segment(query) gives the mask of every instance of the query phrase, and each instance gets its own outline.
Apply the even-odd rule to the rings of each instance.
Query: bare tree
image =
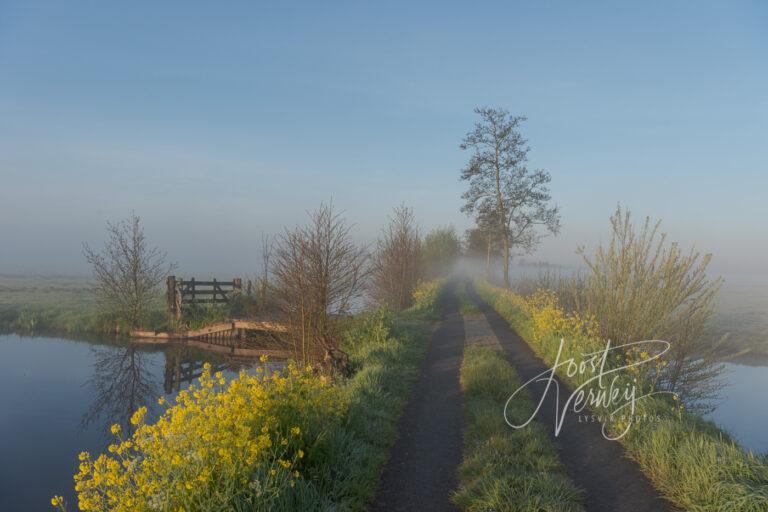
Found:
[[[373,264],[372,295],[380,303],[396,309],[403,309],[409,307],[412,301],[412,294],[420,276],[419,269],[421,247],[418,228],[415,223],[412,209],[402,205],[395,209],[377,244],[377,250],[375,254]]]
[[[175,264],[166,263],[166,255],[157,248],[149,246],[142,227],[140,218],[133,212],[128,219],[115,223],[107,222],[107,238],[101,251],[94,250],[86,242],[83,249],[86,260],[91,266],[95,280],[94,291],[103,310],[126,322],[131,327],[137,327],[145,320],[152,303],[159,298],[159,286],[170,273],[176,268]]]
[[[485,279],[490,279],[491,273],[491,262],[501,254],[501,249],[496,237],[490,232],[484,230],[478,227],[467,229],[464,235],[465,255],[475,261],[481,260],[484,261],[484,273]]]
[[[461,211],[475,215],[476,219],[495,219],[493,223],[498,225],[502,242],[504,285],[510,287],[509,268],[512,251],[530,252],[543,237],[538,228],[542,227],[548,232],[556,234],[560,226],[558,208],[548,206],[551,199],[547,185],[551,179],[549,173],[543,170],[529,171],[525,164],[529,150],[527,143],[518,130],[519,125],[527,118],[519,116],[511,116],[506,110],[500,109],[481,108],[474,111],[482,117],[473,130],[466,135],[460,149],[473,151],[468,164],[462,171],[461,179],[469,182],[469,188],[462,196],[466,201]]]
[[[468,230],[465,235],[466,239],[465,242],[468,255],[475,257],[482,256],[485,261],[485,279],[491,279],[491,266],[492,260],[496,259],[502,254],[501,231],[498,219],[494,212],[488,212],[488,214],[478,214],[475,219],[476,227]]]
[[[288,230],[276,241],[272,272],[278,307],[289,329],[295,354],[305,361],[317,356],[319,348],[327,353],[337,348],[339,318],[349,312],[355,301],[361,299],[368,274],[368,256],[365,248],[355,244],[350,235],[350,227],[341,215],[335,212],[331,204],[323,204],[310,215],[309,225]]]
[[[141,406],[146,406],[152,409],[159,392],[158,386],[153,373],[152,355],[142,351],[136,345],[130,344],[123,348],[115,347],[91,348],[94,355],[94,373],[86,383],[94,397],[94,401],[81,420],[81,429],[98,420],[102,420],[108,425],[118,422],[132,434],[133,428],[129,420],[133,413]]]
[[[274,240],[269,234],[262,234],[262,252],[261,250],[262,264],[261,275],[259,279],[259,295],[260,303],[262,308],[266,307],[269,298],[270,278],[270,262],[274,249]]]

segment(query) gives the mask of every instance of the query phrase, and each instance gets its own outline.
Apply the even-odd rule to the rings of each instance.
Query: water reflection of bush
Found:
[[[136,344],[91,347],[94,355],[93,374],[84,384],[93,393],[93,402],[80,421],[82,429],[94,424],[105,436],[110,425],[120,423],[126,432],[132,433],[130,418],[139,407],[147,406],[149,419],[154,418],[161,412],[156,400],[162,395],[173,395],[197,379],[201,373],[205,362],[211,363],[213,371],[236,372],[253,368],[258,359],[248,357],[223,356],[180,345],[166,346],[160,350]],[[161,383],[156,352],[162,352],[164,357],[162,379]],[[282,367],[283,362],[266,363],[267,374]]]

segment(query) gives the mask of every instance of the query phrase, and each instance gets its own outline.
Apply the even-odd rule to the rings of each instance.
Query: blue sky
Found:
[[[247,273],[258,267],[259,235],[301,222],[307,209],[332,198],[354,224],[358,239],[372,241],[393,205],[411,204],[424,230],[450,223],[462,231],[472,223],[461,212],[459,171],[467,158],[457,147],[474,122],[474,106],[500,106],[530,118],[522,128],[531,145],[531,165],[551,171],[553,196],[563,211],[562,234],[545,242],[533,258],[571,264],[577,244],[591,245],[607,237],[607,218],[619,201],[638,215],[661,217],[671,237],[715,253],[715,267],[727,271],[759,269],[768,249],[768,5],[764,2],[555,2],[310,2],[304,4],[241,2],[0,2],[0,273],[37,272],[82,273],[81,241],[99,242],[105,220],[123,218],[133,209],[145,218],[148,234],[188,271]]]

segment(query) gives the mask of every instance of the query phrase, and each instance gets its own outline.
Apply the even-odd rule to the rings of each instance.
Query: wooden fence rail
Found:
[[[170,318],[177,319],[181,318],[183,306],[188,304],[227,303],[231,301],[234,295],[242,292],[242,282],[241,278],[235,278],[230,281],[220,281],[215,278],[211,281],[200,281],[193,278],[186,280],[177,278],[173,276],[168,276],[166,281],[167,289],[166,296],[168,313]]]

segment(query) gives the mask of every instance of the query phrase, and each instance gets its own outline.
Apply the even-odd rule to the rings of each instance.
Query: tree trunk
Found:
[[[485,274],[486,280],[490,280],[491,274],[490,276],[491,260],[491,250],[492,238],[489,232],[487,239],[487,244],[486,265]]]
[[[511,288],[511,284],[509,275],[510,257],[510,245],[508,236],[504,236],[504,284],[507,289]]]

